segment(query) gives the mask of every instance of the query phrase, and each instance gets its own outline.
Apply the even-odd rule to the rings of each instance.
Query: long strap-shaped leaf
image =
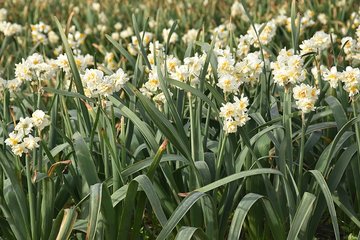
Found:
[[[208,239],[208,238],[201,228],[191,227],[185,226],[187,227],[181,227],[181,228],[175,238],[175,240],[190,240],[194,237],[197,239],[204,240]]]
[[[274,169],[268,169],[265,168],[261,169],[257,169],[249,170],[238,173],[236,173],[216,181],[212,183],[200,188],[195,190],[195,191],[200,192],[207,192],[212,190],[229,183],[246,177],[254,176],[264,174],[276,174],[281,175],[283,174],[279,171]]]
[[[114,97],[113,96],[109,96],[110,101],[117,107],[119,108],[120,112],[137,126],[139,130],[142,134],[147,144],[151,150],[155,153],[158,149],[158,145],[155,139],[154,134],[150,129],[146,123],[139,118],[136,114]]]
[[[290,230],[288,234],[287,240],[292,240],[297,239],[297,237],[303,225],[307,223],[308,217],[313,209],[313,205],[315,201],[316,197],[312,194],[307,192],[305,192],[298,208],[296,212],[292,223],[291,224]]]
[[[153,103],[140,92],[134,86],[129,83],[126,84],[131,88],[131,90],[138,98],[153,121],[165,136],[170,142],[172,144],[188,159],[191,159],[191,155],[188,147],[184,141],[183,143],[181,136],[177,133],[176,129],[166,117],[155,107]]]
[[[18,179],[14,170],[15,169],[12,165],[12,162],[10,162],[8,157],[1,151],[0,152],[0,164],[7,177],[8,177],[12,185],[20,210],[23,220],[23,222],[28,225],[26,226],[25,227],[26,231],[25,235],[30,237],[30,230],[29,213],[28,204],[23,190]]]
[[[264,196],[258,194],[252,193],[248,193],[248,194],[244,196],[242,200],[239,203],[235,211],[231,224],[228,237],[228,240],[238,240],[241,234],[242,226],[244,222],[248,212],[253,205],[260,199]]]
[[[64,213],[63,217],[58,234],[56,238],[56,240],[67,240],[69,237],[71,233],[76,220],[78,214],[75,208],[64,209]]]
[[[97,183],[100,183],[92,156],[82,136],[78,132],[73,135],[74,141],[74,146],[76,155],[77,163],[80,169],[81,174],[89,186],[93,185]],[[102,206],[103,214],[106,220],[107,228],[108,232],[107,233],[108,237],[112,236],[116,237],[115,228],[114,226],[115,222],[115,216],[110,195],[107,188],[103,188],[102,199]]]
[[[156,193],[156,192],[149,178],[145,175],[140,175],[133,180],[128,184],[117,190],[113,195],[113,200],[116,200],[118,202],[124,199],[125,200],[121,217],[121,221],[119,227],[119,234],[122,238],[127,239],[130,231],[131,218],[133,210],[135,206],[135,201],[138,190],[139,184],[141,188],[145,193],[152,207],[154,212],[158,219],[161,225],[164,226],[167,221],[165,214],[162,209],[160,200]],[[125,196],[125,188],[127,191]],[[117,198],[114,198],[116,194]]]
[[[333,202],[331,193],[325,180],[320,171],[316,170],[310,170],[309,172],[314,176],[320,187],[322,191],[329,209],[331,219],[333,227],[336,240],[338,240],[340,239],[340,235],[338,223],[335,209],[334,202]]]
[[[183,200],[175,210],[171,216],[169,220],[168,220],[156,239],[159,240],[164,240],[168,238],[172,231],[185,215],[190,209],[201,197],[206,196],[206,194],[201,192],[193,192]]]
[[[135,68],[136,64],[136,60],[131,56],[125,48],[124,48],[110,36],[109,35],[105,35],[108,40],[117,48],[124,57],[128,60],[131,65]]]
[[[89,218],[88,222],[86,235],[86,239],[92,240],[96,237],[95,236],[97,230],[97,227],[100,216],[101,205],[102,199],[102,194],[103,188],[102,190],[103,185],[102,183],[98,183],[93,185],[90,187],[90,203]]]

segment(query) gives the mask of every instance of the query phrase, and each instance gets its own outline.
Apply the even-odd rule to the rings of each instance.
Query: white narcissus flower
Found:
[[[144,85],[146,88],[153,92],[155,92],[160,86],[160,82],[158,74],[156,68],[155,70],[151,70],[149,74],[149,78],[148,80]]]
[[[173,32],[171,36],[170,35],[169,43],[172,44],[176,43],[178,41],[178,37],[177,33]],[[163,29],[162,34],[162,35],[164,42],[165,43],[168,39],[170,32],[171,29]]]
[[[322,72],[322,76],[325,81],[329,82],[329,83],[332,88],[336,88],[338,86],[338,82],[339,82],[342,76],[342,74],[341,73],[337,71],[337,67],[335,66],[334,66],[329,70],[327,69]]]
[[[38,141],[42,140],[38,137],[34,137],[31,133],[34,127],[41,131],[50,124],[50,117],[41,110],[37,110],[33,112],[31,119],[29,116],[24,118],[21,117],[18,123],[15,127],[13,132],[10,133],[8,138],[5,140],[5,144],[11,147],[13,153],[18,156],[22,156],[23,153],[27,153],[39,147]]]
[[[120,32],[120,37],[124,39],[125,39],[133,35],[134,33],[132,28],[131,27],[127,27],[126,29]]]
[[[7,13],[8,13],[6,9],[5,8],[1,8],[0,11],[0,21],[5,21],[7,17]]]
[[[249,119],[250,119],[247,112],[248,110],[247,108],[249,104],[249,102],[248,98],[243,95],[239,98],[235,96],[234,98],[235,102],[228,102],[221,107],[219,116],[224,119],[223,124],[223,130],[227,133],[232,133],[236,132],[238,127],[240,127],[244,126]]]
[[[59,36],[53,31],[50,31],[48,34],[49,41],[50,43],[55,45],[56,44],[57,44],[59,40]]]
[[[331,45],[331,39],[330,34],[328,34],[322,31],[319,31],[315,33],[313,37],[307,40],[304,40],[300,46],[299,46],[301,50],[301,55],[303,55],[310,52],[315,52],[324,50],[330,47]],[[335,43],[336,40],[336,36],[332,34],[332,38]]]
[[[350,97],[352,97],[359,93],[360,85],[360,69],[358,68],[352,68],[351,66],[347,66],[345,70],[345,71],[342,72],[342,77],[341,79],[344,84],[344,90],[348,92]]]
[[[15,65],[15,77],[20,80],[23,81],[31,81],[33,78],[33,73],[31,67],[32,67],[30,63],[26,61],[24,60],[26,59],[22,59],[22,62]]]
[[[30,136],[24,138],[23,141],[24,146],[29,150],[34,150],[34,149],[39,147],[38,141],[39,143],[40,139],[39,137],[33,137],[32,135],[28,135]]]
[[[129,81],[129,77],[127,75],[123,70],[124,69],[119,68],[115,73],[109,76],[109,77],[114,85],[114,89],[115,91],[119,91],[125,84],[125,83]]]
[[[242,4],[238,1],[234,1],[233,5],[231,7],[231,16],[234,17],[240,16],[242,20],[246,21],[250,21],[249,20],[247,16],[244,8]]]
[[[293,54],[293,50],[282,49],[279,53],[278,57],[276,62],[272,62],[270,66],[273,70],[274,82],[280,86],[286,86],[290,84],[295,84],[304,81],[307,72],[303,68],[303,59],[298,55]]]
[[[293,96],[296,101],[297,108],[300,109],[303,113],[307,113],[316,109],[315,106],[315,102],[317,101],[320,91],[316,88],[306,84],[302,83],[303,84],[298,85],[293,88]]]
[[[7,80],[6,83],[6,87],[9,91],[11,93],[19,91],[20,87],[21,87],[23,82],[20,80],[16,78],[12,80]]]
[[[234,67],[235,61],[231,56],[227,57],[218,57],[217,62],[218,60],[218,66],[217,70],[219,74],[219,75],[232,73],[234,71]]]
[[[9,134],[9,138],[8,138],[5,140],[5,144],[9,146],[14,146],[18,144],[22,141],[24,135],[22,134],[20,134],[15,131],[14,131]]]
[[[16,131],[25,135],[31,134],[34,123],[33,119],[28,117],[24,118],[21,117],[18,123],[15,127],[15,131]]]
[[[176,80],[183,82],[185,82],[189,76],[189,72],[187,66],[183,65],[179,66],[177,66],[175,67],[175,71],[170,73],[170,77]]]
[[[223,129],[226,133],[235,133],[237,130],[238,125],[237,121],[236,121],[232,119],[226,119],[223,124],[224,124]]]
[[[222,89],[224,93],[234,93],[238,91],[240,86],[240,82],[238,81],[237,81],[236,77],[230,74],[223,74],[218,80],[217,86],[218,86]]]
[[[190,83],[191,85],[195,85],[199,83],[199,78],[202,68],[204,64],[204,59],[205,55],[201,56],[197,55],[199,54],[197,53],[192,57],[188,57],[184,59],[184,64],[187,68],[188,70]]]
[[[12,36],[16,34],[21,32],[22,30],[22,26],[18,24],[14,23],[6,22],[7,21],[3,21],[1,22],[0,23],[0,32],[4,32],[2,33],[6,36]]]
[[[23,153],[28,153],[28,149],[26,147],[24,143],[19,144],[15,145],[11,148],[13,153],[18,156],[22,156]]]
[[[236,52],[236,56],[240,59],[244,57],[249,53],[252,39],[251,39],[250,35],[246,34],[247,35],[241,35],[239,39],[239,41]]]
[[[223,104],[224,105],[220,108],[220,112],[219,116],[224,118],[226,119],[231,118],[235,115],[236,109],[236,107],[231,102],[227,102],[229,103]]]
[[[183,35],[182,40],[185,44],[188,44],[194,42],[196,40],[199,30],[195,29],[189,29],[187,33]]]
[[[50,117],[47,115],[41,110],[37,110],[32,114],[33,124],[41,131],[46,127],[50,125]]]
[[[180,66],[181,65],[181,61],[177,58],[172,55],[169,55],[167,58],[166,62],[167,70],[168,70],[170,74],[175,72],[176,71],[176,67]]]
[[[244,58],[243,58],[241,62],[236,63],[235,68],[235,70],[234,70],[239,82],[244,83],[248,83],[253,86],[259,81],[259,77],[263,69],[264,63],[261,58],[260,53],[261,52],[253,52],[255,53],[250,53]]]
[[[272,40],[276,33],[277,26],[275,20],[272,20],[265,23],[259,24],[254,24],[254,27],[250,26],[247,32],[247,35],[249,35],[251,40],[252,45],[253,45],[259,49],[260,45],[265,45],[269,44]],[[256,31],[255,33],[254,28],[255,26]],[[260,29],[262,29],[261,33]],[[260,44],[259,42],[260,39]]]

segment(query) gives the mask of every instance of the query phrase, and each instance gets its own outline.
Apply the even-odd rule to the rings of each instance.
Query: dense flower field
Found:
[[[360,2],[350,0],[286,1],[218,1],[214,0],[164,1],[123,1],[119,0],[85,1],[50,0],[46,1],[0,0],[0,235],[1,239],[225,239],[360,239]]]

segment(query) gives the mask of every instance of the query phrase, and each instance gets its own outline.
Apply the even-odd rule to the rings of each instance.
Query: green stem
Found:
[[[190,124],[191,142],[191,154],[193,161],[196,161],[196,155],[195,138],[195,130],[194,128],[195,124],[194,109],[192,103],[192,98],[191,93],[188,93],[189,104],[190,120]]]
[[[216,164],[216,178],[215,178],[216,180],[219,179],[220,175],[221,166],[223,162],[223,156],[225,148],[225,144],[227,140],[227,134],[225,133],[224,137],[222,139],[221,145],[219,150]]]
[[[208,106],[206,117],[206,119],[204,131],[203,148],[205,151],[207,147],[208,136],[209,132],[209,128],[211,112],[211,108],[212,107]],[[212,99],[211,94],[210,92],[209,97],[209,99]]]
[[[302,122],[301,135],[300,152],[299,161],[298,178],[298,188],[301,195],[302,182],[303,168],[304,159],[304,155],[305,137],[305,115],[306,114],[302,113]]]
[[[30,217],[31,235],[33,240],[36,240],[37,238],[36,228],[35,215],[35,208],[34,201],[33,188],[31,180],[31,174],[30,165],[29,161],[30,161],[29,155],[26,155],[26,160],[25,158],[26,164],[26,174],[27,184],[29,199],[29,205]]]

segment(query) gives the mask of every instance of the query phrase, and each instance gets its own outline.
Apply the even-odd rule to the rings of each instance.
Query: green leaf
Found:
[[[142,134],[147,144],[154,153],[156,152],[158,148],[158,144],[156,140],[155,141],[154,133],[150,130],[149,126],[136,115],[136,114],[123,104],[117,99],[112,96],[109,96],[109,100],[117,107],[119,108],[120,112],[137,126],[139,130]]]
[[[331,219],[333,226],[335,237],[335,239],[339,240],[340,239],[340,235],[339,228],[337,220],[336,212],[333,200],[332,199],[331,193],[326,183],[324,178],[321,173],[317,170],[310,170],[309,172],[314,176],[318,183],[322,191],[329,209]]]
[[[73,206],[72,208],[64,209],[64,213],[63,217],[58,234],[57,235],[56,240],[65,240],[69,239],[71,233],[76,220],[78,214],[75,208]]]
[[[134,164],[130,165],[121,172],[122,177],[124,178],[128,177],[133,174],[138,172],[150,166],[153,160],[153,156],[148,158],[141,161],[135,162]],[[180,162],[187,163],[188,161],[183,157],[179,155],[171,154],[166,154],[164,155],[163,155],[160,162]]]
[[[22,233],[25,235],[30,237],[30,229],[29,214],[28,203],[25,196],[22,186],[21,186],[16,173],[15,172],[15,168],[10,160],[14,160],[6,156],[1,150],[0,152],[0,164],[4,172],[10,181],[15,194],[17,203],[21,213],[21,217],[26,225],[25,227],[26,231],[26,233]]]
[[[90,186],[90,201],[89,218],[86,233],[86,239],[90,239],[91,240],[95,239],[95,237],[100,216],[100,213],[102,201],[102,189],[103,185],[102,183],[98,183]]]
[[[264,174],[274,174],[281,175],[283,174],[279,171],[274,169],[270,169],[262,168],[264,169],[259,169],[249,170],[238,173],[236,173],[216,181],[203,187],[196,189],[195,192],[207,192],[234,181],[247,177],[259,175]]]
[[[163,240],[168,239],[168,238],[172,231],[185,215],[190,209],[201,197],[206,196],[206,194],[201,192],[193,192],[183,200],[175,210],[169,219],[163,227],[156,239],[159,240]]]
[[[187,159],[191,159],[191,155],[188,147],[185,142],[182,141],[182,137],[178,134],[175,128],[167,118],[155,107],[153,103],[140,92],[135,88],[128,83],[127,83],[132,89],[134,93],[139,99],[143,105],[146,111],[153,121],[165,136]]]
[[[116,207],[118,203],[119,204],[123,199],[125,199],[128,188],[129,185],[125,185],[123,186],[114,192],[111,196],[112,203],[113,207]]]
[[[93,99],[89,98],[82,94],[74,92],[70,92],[65,90],[57,89],[49,87],[43,87],[42,89],[47,92],[56,94],[62,96],[67,96],[67,97],[83,99],[83,100],[91,102],[96,102]]]
[[[200,91],[193,87],[185,83],[169,78],[167,78],[166,81],[170,84],[178,87],[198,97],[209,105],[213,110],[216,114],[217,117],[219,115],[219,111],[215,104],[205,95]]]
[[[306,192],[305,192],[298,207],[294,217],[293,221],[290,226],[290,230],[288,234],[287,240],[292,240],[297,239],[299,233],[302,227],[307,224],[308,217],[311,213],[313,209],[315,200],[316,198],[313,194]]]
[[[136,61],[133,56],[130,55],[126,49],[121,46],[121,44],[120,44],[113,39],[111,38],[112,37],[106,34],[105,37],[117,48],[120,52],[129,62],[134,69],[136,65]]]
[[[333,200],[338,207],[350,218],[353,223],[357,225],[358,228],[360,228],[360,220],[356,217],[356,213],[352,210],[349,209],[341,200],[338,195],[333,195]]]
[[[73,137],[74,141],[74,146],[77,159],[77,163],[80,169],[82,175],[85,179],[89,186],[93,185],[100,182],[97,173],[93,160],[92,156],[83,138],[79,132],[76,132]]]
[[[197,239],[202,240],[204,240],[208,239],[208,238],[204,232],[200,228],[184,226],[182,227],[181,227],[178,233],[175,238],[175,240],[190,240],[194,237]]]
[[[258,194],[252,193],[248,193],[248,194],[244,196],[242,200],[239,203],[235,211],[230,227],[228,238],[228,240],[237,240],[240,238],[242,227],[248,212],[253,205],[260,199],[264,196]]]
[[[339,130],[345,125],[348,120],[347,119],[346,113],[344,109],[338,99],[337,99],[333,96],[329,96],[325,98],[325,100],[330,107],[332,111],[334,117],[336,121],[338,130]]]
[[[138,182],[141,188],[145,193],[147,198],[148,199],[157,218],[162,226],[164,226],[167,221],[167,219],[162,209],[160,200],[149,178],[145,175],[141,175],[137,177],[133,180]]]

